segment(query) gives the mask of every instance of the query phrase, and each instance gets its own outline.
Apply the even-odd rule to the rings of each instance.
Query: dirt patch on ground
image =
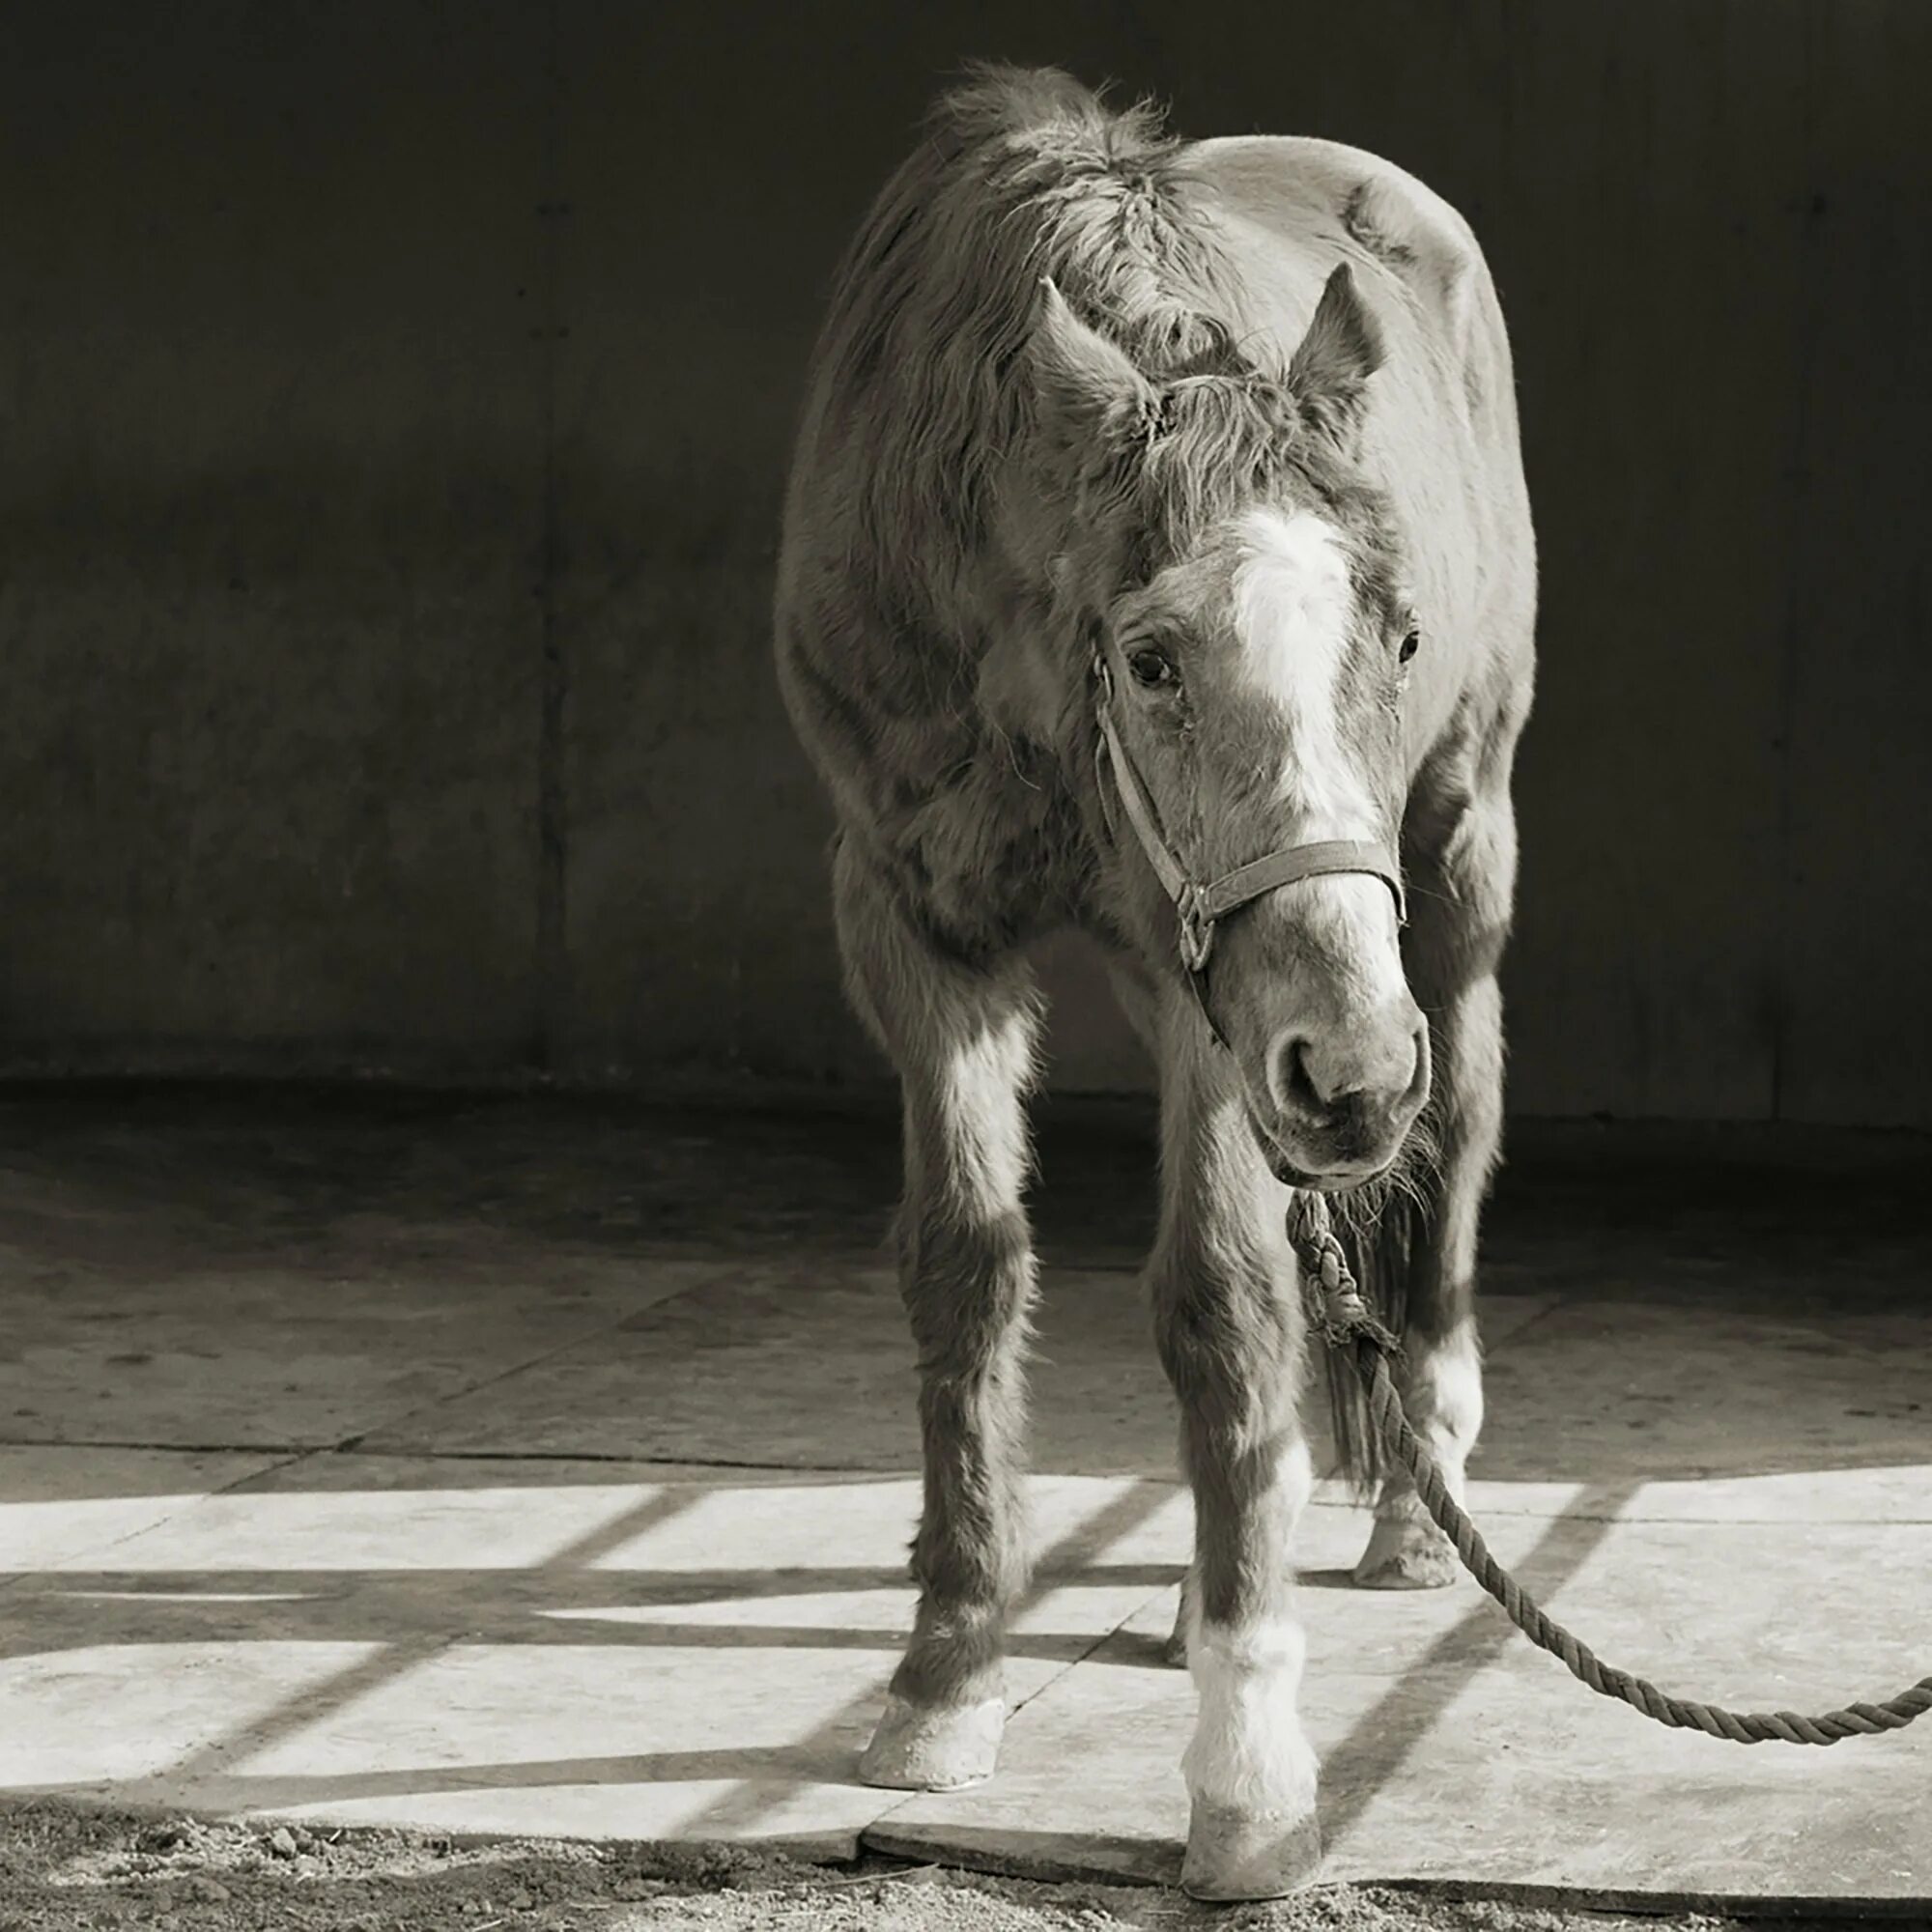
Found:
[[[37,1801],[0,1810],[0,1932],[81,1932],[144,1924],[198,1932],[658,1932],[680,1926],[714,1932],[842,1932],[884,1926],[918,1932],[1724,1932],[1740,1921],[1690,1917],[1637,1918],[1577,1910],[1534,1909],[1336,1886],[1270,1906],[1207,1909],[1164,1889],[1019,1882],[871,1859],[851,1866],[814,1865],[735,1846],[614,1845],[534,1839],[477,1842],[401,1833],[208,1822],[185,1816],[161,1820]],[[1778,1932],[1804,1932],[1804,1921],[1784,1919]]]

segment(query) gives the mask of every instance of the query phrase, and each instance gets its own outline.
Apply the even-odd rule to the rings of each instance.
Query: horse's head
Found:
[[[1274,373],[1251,365],[1212,325],[1182,373],[1147,374],[1119,344],[1085,325],[1048,284],[1034,345],[1041,431],[1075,510],[1054,567],[1058,604],[1076,645],[1086,716],[1105,705],[1121,755],[1101,762],[1094,784],[1114,828],[1102,838],[1102,895],[1131,944],[1170,984],[1182,973],[1186,933],[1150,850],[1163,844],[1197,886],[1269,855],[1326,841],[1362,841],[1395,853],[1405,789],[1400,709],[1407,663],[1419,641],[1394,530],[1382,500],[1355,472],[1365,385],[1379,361],[1379,339],[1344,269],[1337,270],[1293,360]],[[1355,1185],[1391,1166],[1429,1094],[1428,1029],[1403,974],[1397,893],[1373,871],[1340,870],[1270,887],[1218,923],[1199,984],[1213,1021],[1239,1065],[1258,1135],[1281,1177],[1336,1189]],[[1135,802],[1151,806],[1154,838],[1133,823]]]

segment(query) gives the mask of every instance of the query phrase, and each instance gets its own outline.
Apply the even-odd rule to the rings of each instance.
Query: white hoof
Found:
[[[1194,1801],[1191,1810],[1189,1833],[1181,1875],[1181,1887],[1192,1898],[1211,1902],[1262,1900],[1284,1896],[1311,1883],[1322,1860],[1319,1823],[1313,1809],[1298,1817],[1248,1814]]]
[[[915,1706],[895,1695],[891,1697],[860,1763],[859,1776],[866,1784],[894,1789],[939,1791],[961,1789],[990,1777],[995,1770],[1006,1716],[1004,1700],[997,1698],[967,1706],[936,1709]]]
[[[1351,1575],[1357,1587],[1387,1590],[1441,1588],[1455,1581],[1461,1568],[1454,1547],[1434,1521],[1422,1514],[1405,1514],[1377,1520],[1368,1547]]]

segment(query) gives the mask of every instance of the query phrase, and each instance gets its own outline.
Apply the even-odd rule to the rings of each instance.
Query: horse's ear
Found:
[[[1286,384],[1304,414],[1317,428],[1345,448],[1352,446],[1364,410],[1367,380],[1382,365],[1383,349],[1379,328],[1355,289],[1350,270],[1345,262],[1330,273],[1307,331],[1291,360]]]
[[[1051,278],[1041,278],[1041,304],[1032,339],[1032,357],[1044,413],[1071,440],[1084,440],[1104,430],[1135,418],[1153,404],[1156,392],[1120,347],[1082,322],[1073,312]]]

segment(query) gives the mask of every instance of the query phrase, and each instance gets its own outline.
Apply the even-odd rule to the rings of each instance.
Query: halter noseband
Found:
[[[1397,860],[1380,841],[1321,840],[1280,849],[1239,867],[1206,885],[1196,882],[1163,838],[1151,798],[1120,737],[1113,717],[1114,678],[1102,652],[1097,646],[1093,659],[1099,735],[1095,765],[1110,767],[1115,788],[1148,860],[1175,906],[1179,920],[1179,952],[1196,998],[1217,1042],[1226,1045],[1207,1005],[1204,978],[1219,922],[1275,889],[1319,875],[1359,873],[1380,878],[1393,895],[1399,923],[1406,924],[1406,899]],[[1113,826],[1103,788],[1100,801],[1111,831]]]

